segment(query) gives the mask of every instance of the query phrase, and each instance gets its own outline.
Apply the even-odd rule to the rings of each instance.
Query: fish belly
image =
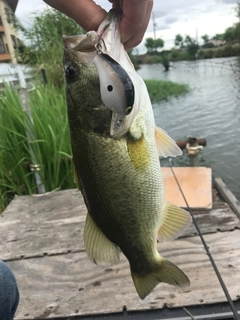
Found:
[[[78,176],[81,182],[82,190],[89,212],[93,220],[106,236],[120,248],[130,261],[134,253],[152,250],[153,245],[156,240],[157,232],[159,228],[161,219],[161,204],[163,204],[163,189],[161,177],[160,167],[157,154],[149,153],[148,163],[146,163],[142,166],[138,166],[137,161],[129,155],[126,139],[115,140],[98,135],[85,133],[81,135],[81,146],[78,145],[77,150],[73,150],[73,156]]]

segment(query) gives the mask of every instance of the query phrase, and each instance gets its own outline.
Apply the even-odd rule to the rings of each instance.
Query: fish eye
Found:
[[[132,112],[133,107],[132,106],[128,106],[125,110],[127,115],[130,114],[131,110]]]
[[[110,93],[113,89],[113,86],[112,85],[108,85],[107,89]]]
[[[65,71],[65,74],[67,79],[72,81],[75,80],[75,79],[78,75],[78,68],[76,66],[72,65],[70,65],[70,67],[69,65]]]

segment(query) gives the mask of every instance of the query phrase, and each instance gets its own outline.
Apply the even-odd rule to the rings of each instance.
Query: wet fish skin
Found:
[[[174,239],[187,228],[191,221],[189,214],[185,211],[167,203],[166,204],[159,161],[159,153],[166,155],[175,155],[179,153],[177,147],[164,131],[155,128],[154,119],[151,105],[146,88],[142,80],[131,71],[138,96],[134,108],[138,111],[130,115],[131,119],[120,137],[113,137],[110,130],[112,118],[112,112],[102,104],[99,77],[96,67],[89,56],[95,54],[95,45],[94,38],[80,38],[77,48],[68,43],[69,38],[65,37],[64,65],[66,81],[66,91],[69,123],[75,175],[75,179],[83,195],[88,211],[84,233],[84,240],[87,253],[91,260],[96,263],[118,263],[120,249],[129,261],[133,280],[140,298],[144,299],[159,282],[164,282],[177,286],[189,286],[189,278],[175,265],[161,257],[157,249],[157,238],[163,241]],[[116,24],[117,19],[109,20]],[[91,51],[87,57],[86,50]],[[123,50],[119,43],[119,51]],[[115,24],[112,29],[117,30]],[[127,68],[133,68],[130,64]]]

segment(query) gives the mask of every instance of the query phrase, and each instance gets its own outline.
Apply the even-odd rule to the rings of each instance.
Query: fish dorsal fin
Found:
[[[96,224],[88,212],[86,220],[84,231],[84,243],[87,254],[89,256],[90,260],[97,264],[115,264],[119,262],[120,249],[114,243],[109,240]]]
[[[80,191],[82,191],[81,184],[78,177],[75,166],[73,159],[72,162],[72,171],[74,183],[76,183],[77,186]]]
[[[155,129],[155,136],[157,148],[159,156],[166,157],[175,157],[183,154],[181,150],[177,145],[175,141],[162,129],[156,126]]]
[[[162,241],[168,241],[173,240],[175,239],[187,229],[191,223],[192,219],[189,213],[183,209],[169,203],[167,203],[165,208],[163,220],[162,224],[158,232],[158,239]]]

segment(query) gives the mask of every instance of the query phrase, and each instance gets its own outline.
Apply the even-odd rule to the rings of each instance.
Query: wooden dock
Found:
[[[81,194],[77,189],[53,192],[43,195],[16,197],[0,217],[0,258],[8,264],[16,276],[21,296],[20,304],[16,316],[16,320],[37,319],[94,319],[102,315],[105,319],[117,313],[121,319],[125,319],[124,312],[138,312],[138,319],[142,312],[167,310],[171,312],[175,310],[187,310],[182,308],[202,307],[226,302],[225,296],[219,283],[206,253],[193,225],[188,229],[182,237],[172,242],[162,242],[157,245],[161,255],[178,265],[190,278],[191,284],[190,288],[180,289],[164,284],[159,284],[149,296],[143,301],[137,295],[130,275],[128,262],[122,254],[120,264],[113,266],[96,266],[89,261],[84,250],[83,239],[83,232],[86,210]],[[215,188],[212,188],[212,209],[194,209],[194,214],[231,296],[234,301],[240,300],[240,223],[239,219]],[[185,319],[192,319],[185,311]]]

